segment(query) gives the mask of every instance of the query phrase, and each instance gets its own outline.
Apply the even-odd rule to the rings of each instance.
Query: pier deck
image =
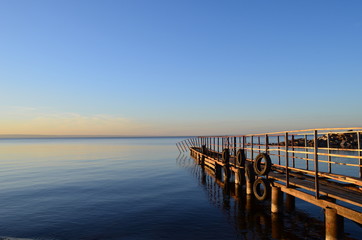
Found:
[[[246,193],[254,194],[257,199],[263,200],[271,196],[272,212],[276,213],[280,211],[279,206],[279,194],[284,193],[288,196],[296,197],[325,209],[326,219],[334,219],[335,225],[330,231],[331,223],[326,223],[326,239],[337,239],[338,216],[347,218],[362,225],[362,156],[361,143],[362,129],[358,128],[350,129],[314,129],[249,135],[227,136],[203,136],[187,139],[177,144],[177,146],[181,152],[190,151],[191,156],[203,167],[207,167],[219,178],[224,181],[232,181],[240,185],[246,185]]]

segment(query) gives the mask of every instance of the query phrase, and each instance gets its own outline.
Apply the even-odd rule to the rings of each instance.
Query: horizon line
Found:
[[[12,139],[31,138],[35,139],[48,138],[124,138],[128,138],[135,137],[133,138],[161,137],[194,137],[196,136],[184,135],[81,135],[72,135],[66,134],[68,135],[48,134],[0,134],[0,139]]]

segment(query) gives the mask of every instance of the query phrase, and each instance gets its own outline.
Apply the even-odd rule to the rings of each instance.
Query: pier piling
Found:
[[[278,187],[273,186],[272,188],[271,205],[271,212],[274,213],[278,213],[280,210],[281,194],[280,188]]]

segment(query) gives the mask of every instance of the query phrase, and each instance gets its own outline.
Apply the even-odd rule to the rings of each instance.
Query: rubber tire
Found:
[[[229,149],[224,149],[222,153],[222,162],[224,163],[228,163],[229,161],[230,156],[229,151]]]
[[[263,176],[266,175],[270,172],[272,163],[270,158],[269,155],[268,155],[264,153],[260,153],[255,159],[254,164],[253,163],[255,173],[259,176]],[[265,159],[265,163],[263,166],[261,163],[263,159]],[[264,168],[261,167],[264,166]]]
[[[271,189],[270,186],[269,182],[267,179],[263,178],[259,178],[254,182],[253,187],[253,191],[254,195],[257,200],[262,201],[269,198]],[[262,194],[260,191],[259,185],[263,185],[264,186],[264,190]]]
[[[239,149],[237,152],[236,157],[236,161],[238,165],[243,167],[244,165],[245,167],[246,156],[245,158],[245,153],[243,149]]]

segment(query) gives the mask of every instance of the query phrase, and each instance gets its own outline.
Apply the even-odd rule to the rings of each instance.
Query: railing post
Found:
[[[187,140],[188,139],[184,140],[186,147],[186,149],[189,149],[189,146]]]
[[[362,166],[361,168],[362,162],[362,155],[361,136],[360,132],[357,132],[357,136],[358,148],[360,158],[359,160],[360,170],[359,177],[362,178]]]
[[[309,162],[308,157],[309,159],[309,155],[307,152],[306,154],[306,170],[309,170]],[[305,151],[308,152],[309,150],[308,151],[308,146],[307,135],[305,135]]]
[[[187,139],[190,145],[191,148],[193,145],[191,140],[189,139]]]
[[[253,161],[254,160],[254,156],[253,145],[253,136],[251,136],[251,160]]]
[[[268,147],[269,143],[269,137],[267,133],[265,136],[265,151],[268,155],[269,145]]]
[[[236,158],[236,137],[234,137],[234,155]]]
[[[294,136],[293,134],[292,137],[292,167],[295,168],[295,155],[294,150],[295,152],[294,143],[294,139],[295,141]]]
[[[185,145],[183,141],[179,142],[181,143],[186,153],[187,150],[187,146],[186,148]]]
[[[327,140],[328,156],[328,173],[331,173],[331,159],[330,152],[331,154],[330,149],[330,136],[328,132],[327,135]]]
[[[213,137],[213,150],[215,153],[216,149],[216,145],[215,147],[216,141],[215,137]]]
[[[288,189],[289,185],[289,166],[288,151],[288,132],[286,132],[285,135],[285,159],[286,163],[285,161],[286,169],[286,186]]]
[[[217,138],[217,151],[219,153],[220,152],[220,146],[219,145],[220,145],[220,137]],[[219,156],[219,155],[218,155]],[[219,158],[219,157],[218,157]]]
[[[318,134],[316,129],[314,132],[314,159],[315,177],[315,196],[318,200],[319,196],[319,186],[318,169]]]
[[[278,165],[282,164],[281,163],[280,148],[280,136],[277,136],[278,148]]]
[[[176,143],[176,145],[178,149],[180,152],[181,154],[180,146],[179,148],[178,143]]]
[[[242,138],[242,147],[244,151],[245,155],[246,153],[246,159],[247,157],[247,151],[245,151],[245,146],[246,138],[244,135]]]

